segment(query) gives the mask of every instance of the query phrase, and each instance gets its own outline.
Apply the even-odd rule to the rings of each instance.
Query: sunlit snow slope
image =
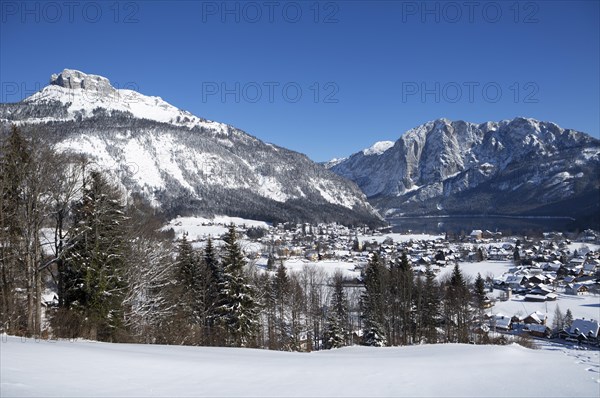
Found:
[[[0,396],[58,396],[77,397],[100,396],[167,396],[322,397],[434,396],[459,397],[598,397],[599,387],[598,351],[577,351],[556,347],[539,350],[531,350],[516,346],[480,346],[448,344],[387,348],[354,347],[306,354],[246,349],[139,345],[60,341],[54,342],[27,340],[6,336],[1,345]]]

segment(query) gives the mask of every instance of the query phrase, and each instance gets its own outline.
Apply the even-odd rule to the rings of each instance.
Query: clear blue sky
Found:
[[[135,87],[144,94],[160,96],[172,104],[206,118],[231,124],[267,141],[302,152],[318,161],[347,155],[381,140],[395,140],[406,130],[438,117],[478,122],[523,116],[552,121],[562,126],[600,136],[600,10],[598,1],[498,1],[494,2],[348,1],[331,2],[299,1],[216,2],[168,1],[79,1],[71,7],[68,2],[28,2],[0,0],[0,74],[2,102],[16,102],[47,83],[50,75],[68,67],[108,77],[116,86]]]

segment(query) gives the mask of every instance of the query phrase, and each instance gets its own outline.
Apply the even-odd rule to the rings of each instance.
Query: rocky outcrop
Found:
[[[110,94],[116,90],[111,86],[110,81],[106,78],[101,76],[88,74],[75,70],[65,69],[59,74],[51,74],[50,84],[72,89],[82,89],[97,92],[101,94]]]

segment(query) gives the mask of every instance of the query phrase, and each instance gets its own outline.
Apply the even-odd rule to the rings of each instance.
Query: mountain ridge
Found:
[[[313,162],[305,155],[263,141],[227,124],[207,120],[175,107],[158,97],[146,96],[132,90],[114,88],[106,78],[66,68],[62,73],[52,75],[49,85],[19,103],[0,105],[0,123],[6,132],[11,124],[41,129],[51,137],[60,151],[86,155],[109,173],[130,193],[140,194],[157,208],[172,216],[190,214],[209,216],[219,214],[272,221],[338,222],[379,225],[383,222],[355,184]]]
[[[403,216],[466,214],[493,214],[520,215],[537,214],[544,208],[549,209],[550,216],[592,217],[597,223],[599,210],[592,199],[599,199],[600,185],[597,170],[600,165],[600,140],[578,131],[560,128],[556,123],[539,121],[531,118],[518,117],[514,119],[496,122],[472,123],[441,118],[428,122],[409,130],[391,145],[379,153],[371,153],[366,150],[360,151],[340,161],[325,164],[333,171],[356,182],[376,208],[387,218]],[[587,203],[584,209],[576,209],[569,205],[569,201]]]

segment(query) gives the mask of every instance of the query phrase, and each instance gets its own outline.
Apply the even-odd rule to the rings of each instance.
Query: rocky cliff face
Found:
[[[273,221],[341,222],[347,224],[380,224],[381,219],[356,185],[310,160],[304,155],[264,142],[232,126],[203,119],[181,110],[156,97],[145,96],[134,91],[113,88],[106,78],[71,70],[67,70],[51,77],[51,84],[18,104],[0,104],[0,126],[6,131],[11,124],[43,130],[61,151],[86,155],[100,169],[108,173],[131,194],[139,194],[168,215],[186,214],[205,215],[221,214]]]
[[[69,89],[80,89],[94,91],[103,94],[107,94],[115,92],[115,90],[111,85],[109,80],[104,77],[96,75],[89,75],[76,70],[65,69],[59,74],[51,74],[50,84]]]
[[[441,119],[429,122],[408,131],[384,151],[361,151],[336,164],[330,164],[331,170],[356,182],[374,205],[388,217],[422,214],[533,214],[548,209],[549,215],[569,215],[572,206],[550,208],[554,205],[585,200],[587,211],[593,211],[593,197],[597,202],[600,184],[597,171],[600,164],[600,141],[580,132],[562,128],[553,123],[524,118],[479,124]]]

